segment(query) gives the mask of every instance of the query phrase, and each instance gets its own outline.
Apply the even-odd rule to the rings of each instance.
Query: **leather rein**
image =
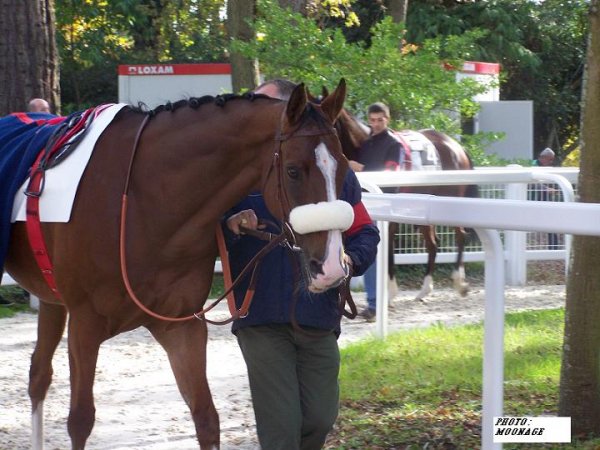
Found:
[[[288,133],[282,133],[285,110],[275,137],[275,147],[272,163],[265,179],[266,184],[275,167],[277,176],[277,190],[284,225],[280,234],[267,233],[259,230],[242,229],[246,233],[269,241],[251,260],[234,281],[231,281],[231,274],[221,224],[217,224],[216,234],[223,270],[226,292],[208,306],[195,313],[181,317],[172,317],[159,314],[145,306],[137,296],[132,287],[128,276],[126,252],[126,232],[129,186],[135,158],[143,131],[149,122],[151,115],[146,115],[135,136],[122,197],[119,242],[120,263],[122,278],[128,294],[137,307],[150,316],[160,320],[172,322],[181,322],[194,319],[203,320],[214,325],[224,325],[247,315],[254,293],[257,276],[257,269],[260,262],[265,255],[278,245],[286,246],[294,252],[300,251],[290,224],[285,220],[286,214],[286,208],[289,215],[290,204],[283,186],[283,161],[281,157],[281,148],[283,142],[294,137],[309,136],[316,136],[335,133],[335,129],[315,132],[306,130],[298,131],[298,128]],[[205,315],[216,306],[223,298],[227,298],[230,317],[222,321],[208,320]],[[250,271],[252,271],[249,287],[240,308],[236,307],[233,290]]]

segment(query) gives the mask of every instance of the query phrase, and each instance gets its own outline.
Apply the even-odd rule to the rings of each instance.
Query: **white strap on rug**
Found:
[[[105,129],[111,123],[115,116],[126,104],[121,103],[105,108],[91,124],[89,129],[75,151],[59,165],[46,171],[44,191],[40,199],[40,218],[42,222],[69,222],[72,208],[80,180],[92,154],[96,141]],[[18,191],[14,201],[11,222],[26,220],[26,197],[24,193],[29,182],[28,178]]]

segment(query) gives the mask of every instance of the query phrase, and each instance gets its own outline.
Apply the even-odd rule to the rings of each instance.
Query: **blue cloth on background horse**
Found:
[[[67,118],[45,113],[16,113],[0,118],[0,276],[3,270],[3,265],[8,249],[11,226],[11,218],[14,199],[17,191],[27,178],[31,167],[39,154],[54,131]]]

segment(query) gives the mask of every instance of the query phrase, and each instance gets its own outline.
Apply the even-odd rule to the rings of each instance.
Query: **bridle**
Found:
[[[122,279],[128,294],[137,307],[150,316],[160,320],[172,322],[181,322],[194,319],[203,320],[209,323],[222,325],[246,316],[253,297],[258,265],[264,256],[274,248],[279,245],[287,246],[292,252],[300,253],[301,249],[297,244],[295,235],[291,226],[286,218],[291,210],[289,199],[283,185],[283,168],[282,143],[293,138],[302,137],[330,135],[338,133],[332,126],[328,129],[321,129],[313,131],[302,128],[302,122],[291,132],[283,133],[283,126],[286,112],[284,108],[275,137],[275,145],[272,161],[267,173],[263,187],[263,191],[273,171],[277,174],[277,192],[283,225],[281,233],[275,235],[257,230],[252,231],[256,236],[269,241],[252,259],[230,286],[226,286],[226,292],[208,306],[197,312],[183,317],[172,317],[159,314],[145,306],[134,292],[130,282],[127,268],[126,247],[126,231],[128,204],[128,196],[134,163],[142,133],[152,116],[146,115],[138,128],[134,141],[122,196],[119,241],[119,250]],[[214,321],[206,318],[205,314],[214,308],[225,297],[228,301],[229,311],[231,316],[223,321]],[[234,289],[251,270],[252,274],[249,287],[241,307],[237,308],[232,294]],[[224,246],[220,251],[222,259],[227,258]],[[222,232],[220,222],[217,226],[217,239]]]
[[[297,244],[296,237],[292,227],[289,222],[289,214],[292,208],[290,200],[284,187],[284,164],[282,154],[282,149],[283,143],[293,138],[302,137],[337,136],[337,131],[333,125],[326,127],[325,124],[317,126],[317,130],[312,129],[302,128],[303,121],[292,130],[286,133],[283,133],[285,118],[285,109],[280,117],[279,126],[275,136],[275,146],[271,164],[265,178],[263,185],[262,192],[266,192],[266,186],[272,173],[276,172],[277,196],[279,205],[282,224],[282,234],[286,234],[286,241],[290,250],[297,252],[302,251]]]

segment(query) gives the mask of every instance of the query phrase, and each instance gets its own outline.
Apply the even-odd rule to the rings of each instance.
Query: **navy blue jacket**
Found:
[[[299,325],[323,330],[335,330],[339,336],[341,315],[338,306],[338,293],[336,288],[320,294],[311,293],[307,290],[302,276],[295,275],[296,268],[290,257],[290,250],[284,247],[278,246],[263,258],[260,264],[255,294],[247,317],[233,321],[232,332],[247,326],[290,323],[294,290],[298,291],[296,297],[295,319]],[[353,259],[354,276],[362,275],[375,259],[379,237],[378,229],[372,222],[361,200],[361,187],[354,173],[350,169],[344,183],[341,199],[346,201],[353,206],[355,217],[353,225],[344,234],[345,251]],[[261,193],[256,193],[249,196],[226,214],[223,226],[228,246],[232,276],[234,280],[254,255],[266,245],[265,241],[246,235],[236,236],[224,225],[227,218],[241,211],[249,209],[254,210],[259,220],[264,219],[277,224],[277,220],[268,212]],[[237,306],[240,307],[248,285],[250,275],[234,290]],[[278,229],[265,230],[278,233]]]
[[[364,141],[359,150],[357,160],[360,163],[364,165],[364,171],[398,170],[404,164],[404,151],[402,145],[389,129],[387,129],[376,135],[370,135],[368,139]]]

